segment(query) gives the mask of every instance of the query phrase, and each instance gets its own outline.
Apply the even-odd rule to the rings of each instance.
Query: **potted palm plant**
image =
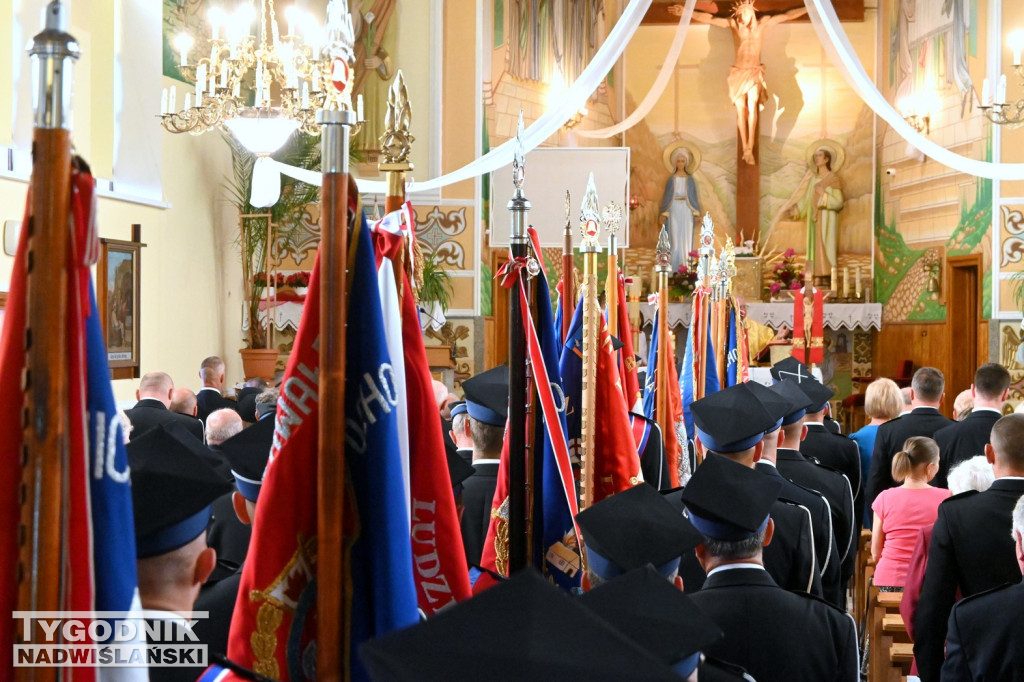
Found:
[[[247,348],[241,350],[245,377],[261,376],[270,379],[276,370],[278,351],[271,342],[271,315],[268,311],[261,315],[261,305],[266,308],[272,287],[285,281],[275,269],[279,261],[273,249],[291,245],[307,206],[319,201],[319,188],[290,178],[284,178],[280,198],[276,204],[267,208],[257,208],[250,203],[254,166],[256,157],[231,137],[224,135],[232,154],[232,174],[227,183],[227,190],[239,213],[239,229],[237,240],[241,261],[246,309]],[[272,157],[284,163],[309,169],[320,168],[320,138],[299,133]]]

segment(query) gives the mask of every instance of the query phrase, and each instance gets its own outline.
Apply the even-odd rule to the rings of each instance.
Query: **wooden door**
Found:
[[[945,287],[947,307],[947,328],[949,336],[946,384],[946,399],[943,412],[952,417],[952,404],[957,394],[971,386],[979,357],[979,332],[982,322],[982,258],[980,254],[975,255],[948,257],[946,266]]]

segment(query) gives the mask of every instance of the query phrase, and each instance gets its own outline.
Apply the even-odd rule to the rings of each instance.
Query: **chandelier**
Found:
[[[215,5],[208,10],[209,36],[199,43],[187,33],[180,34],[173,43],[179,58],[178,71],[195,86],[184,94],[184,107],[178,111],[176,88],[164,89],[161,101],[161,124],[169,132],[199,135],[213,129],[226,128],[234,138],[257,156],[266,156],[279,149],[296,130],[318,136],[317,109],[352,110],[353,30],[346,0],[328,0],[324,27],[293,5],[286,8],[283,36],[273,0],[259,0],[259,12],[247,1],[229,12]],[[361,95],[355,107],[357,121],[363,121]],[[193,47],[198,47],[197,58],[189,58]],[[258,35],[251,33],[255,23]]]
[[[1018,128],[1024,124],[1024,99],[1009,103],[1006,98],[1006,75],[1002,74],[999,78],[994,99],[988,78],[984,79],[980,107],[984,115],[995,124],[1004,125],[1011,129]],[[1021,57],[1024,50],[1024,31],[1015,30],[1006,39],[1013,56],[1012,66],[1017,76],[1024,82],[1024,67],[1021,62]]]

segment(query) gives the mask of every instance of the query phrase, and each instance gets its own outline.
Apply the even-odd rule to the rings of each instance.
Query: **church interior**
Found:
[[[0,0],[0,91],[12,93],[0,112],[0,331],[0,389],[22,382],[23,402],[0,405],[11,437],[0,453],[0,550],[19,551],[18,604],[39,572],[53,602],[83,596],[62,583],[103,570],[73,571],[72,526],[90,512],[89,550],[121,540],[129,607],[161,610],[168,622],[219,594],[225,652],[245,651],[243,679],[365,679],[452,679],[422,634],[475,635],[487,599],[513,614],[522,604],[524,631],[576,616],[551,585],[584,600],[623,574],[706,607],[724,631],[775,615],[716,608],[712,588],[742,574],[815,597],[806,632],[834,632],[827,664],[806,651],[760,669],[779,674],[798,663],[859,680],[936,679],[954,657],[955,615],[998,580],[968,584],[997,563],[1001,578],[1024,572],[1024,446],[1024,316],[1024,2],[1010,0]],[[73,444],[51,480],[44,435],[48,401],[67,386],[39,370],[40,245],[45,221],[36,170],[48,161],[44,133],[65,128],[81,161],[71,174],[67,269],[91,267],[102,344],[67,334],[76,373],[96,383],[94,348],[103,347],[114,400],[96,408],[94,387],[67,390]],[[946,530],[946,476],[964,415],[953,399],[966,389],[987,426],[982,443],[993,499],[1007,490],[997,523],[977,522],[992,538],[948,602],[935,598]],[[913,539],[919,592],[906,616],[908,568],[887,584],[882,509],[902,489],[927,490],[935,530]],[[115,445],[118,425],[177,387],[196,388],[191,409]],[[62,5],[77,56],[40,72],[40,21]],[[661,514],[671,527],[662,559],[655,533],[637,562],[601,536],[607,518],[620,536]],[[629,669],[631,645],[594,655],[594,679],[673,679]],[[247,527],[236,562],[218,564],[217,516]],[[215,443],[207,399],[239,410],[246,388],[252,407]],[[138,499],[147,491],[166,508],[209,493],[173,523]],[[193,481],[151,451],[164,447],[200,461]],[[188,549],[181,601],[165,601],[174,557]],[[84,290],[59,303],[68,321],[93,308]],[[715,659],[695,646],[670,664],[714,669]],[[935,420],[934,430],[895,437],[914,414]],[[38,88],[69,81],[71,97],[46,99]],[[886,416],[874,413],[870,387],[885,384]],[[235,447],[262,451],[256,464],[233,461],[232,439]],[[49,535],[56,568],[27,540]],[[0,612],[14,604],[11,575],[0,587]],[[47,106],[68,113],[67,123],[45,127]],[[80,206],[94,178],[94,225]],[[422,675],[396,673],[411,652]],[[0,635],[0,672],[10,663],[5,629]],[[107,483],[122,507],[101,510]],[[467,513],[484,519],[469,537]]]
[[[662,199],[676,150],[686,149],[695,216],[711,215],[719,249],[727,237],[761,259],[740,269],[755,280],[743,285],[750,304],[789,298],[770,290],[786,251],[793,271],[806,265],[807,220],[795,210],[814,168],[814,151],[831,148],[844,200],[834,237],[836,298],[858,306],[829,328],[824,372],[840,397],[855,393],[862,377],[897,376],[909,366],[936,365],[958,390],[968,385],[975,361],[1002,361],[1014,374],[1013,403],[1024,397],[1019,292],[1021,181],[975,177],[927,157],[891,128],[849,85],[805,15],[763,28],[760,56],[766,88],[755,119],[757,166],[745,162],[727,80],[737,55],[730,29],[698,19],[731,16],[731,5],[698,2],[688,27],[680,23],[681,4],[654,0],[614,65],[578,109],[538,150],[616,148],[629,150],[619,181],[627,186],[628,231],[619,242],[633,324],[647,323],[646,298],[656,287],[653,269],[658,231],[669,218]],[[107,241],[145,244],[137,253],[137,314],[124,345],[133,366],[115,368],[115,396],[130,402],[139,374],[158,367],[185,382],[199,359],[214,352],[228,359],[229,384],[244,378],[237,350],[257,343],[276,348],[282,369],[301,313],[301,303],[278,300],[268,338],[251,338],[252,314],[253,277],[264,270],[285,277],[310,270],[319,238],[315,194],[285,177],[285,205],[271,209],[275,233],[265,262],[243,262],[244,226],[231,145],[223,129],[200,135],[168,133],[159,123],[160,92],[175,89],[179,105],[192,84],[179,69],[174,39],[185,30],[201,38],[211,1],[165,0],[162,4],[107,1],[71,2],[71,31],[83,48],[74,72],[73,143],[97,177],[99,233]],[[411,104],[411,185],[461,169],[514,136],[520,110],[527,127],[553,107],[598,51],[627,5],[623,0],[568,2],[364,0],[350,3],[353,14],[371,14],[358,36],[377,53],[355,68],[356,89],[365,103],[365,128],[353,139],[355,176],[379,180],[379,140],[390,82],[401,69]],[[938,145],[964,158],[995,164],[1017,163],[1014,126],[991,123],[982,107],[982,82],[1009,78],[1008,101],[1022,95],[1008,39],[1024,19],[1016,3],[988,0],[939,3],[835,1],[834,5],[849,44],[881,96]],[[509,176],[498,171],[411,195],[420,247],[450,284],[443,321],[426,328],[433,364],[457,393],[463,379],[505,360],[505,295],[492,281],[506,254],[508,215],[499,199],[512,191]],[[6,166],[0,172],[6,251],[0,258],[0,292],[8,288],[30,159],[31,112],[28,57],[16,49],[0,62],[1,86],[13,96],[0,115]],[[8,3],[9,45],[22,45],[37,23],[42,2]],[[542,163],[584,165],[588,156],[542,156],[527,172],[526,196],[550,189],[530,182]],[[309,163],[312,144],[293,140],[277,154],[287,163]],[[530,213],[530,223],[559,232],[565,217],[560,209]],[[800,1],[770,0],[756,5],[767,19],[804,6]],[[647,114],[619,133],[604,133],[642,104]],[[686,33],[673,69],[662,69],[678,32]],[[545,241],[545,261],[560,274],[560,250]],[[361,194],[367,211],[383,210],[380,191]],[[295,2],[312,17],[323,17],[325,2]],[[571,192],[574,214],[585,187],[565,185],[553,193]],[[686,300],[686,277],[680,277],[673,302]],[[673,317],[682,338],[685,307]],[[770,311],[760,321],[778,327]]]

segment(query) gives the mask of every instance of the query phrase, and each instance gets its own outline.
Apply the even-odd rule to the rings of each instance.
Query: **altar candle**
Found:
[[[849,286],[849,277],[850,273],[849,270],[849,266],[844,266],[843,273],[843,298],[849,298],[850,287]]]
[[[357,96],[357,122],[361,122],[365,120],[364,118],[363,99],[362,93]]]
[[[984,78],[981,99],[981,106],[991,106],[991,86],[988,78]]]
[[[838,274],[837,269],[834,265],[831,269],[830,278],[830,287],[833,291],[837,290],[838,286]]]
[[[160,113],[162,116],[168,113],[168,88],[163,88],[161,98]]]
[[[857,299],[861,298],[862,293],[861,276],[861,266],[857,265],[855,268],[855,292]]]

